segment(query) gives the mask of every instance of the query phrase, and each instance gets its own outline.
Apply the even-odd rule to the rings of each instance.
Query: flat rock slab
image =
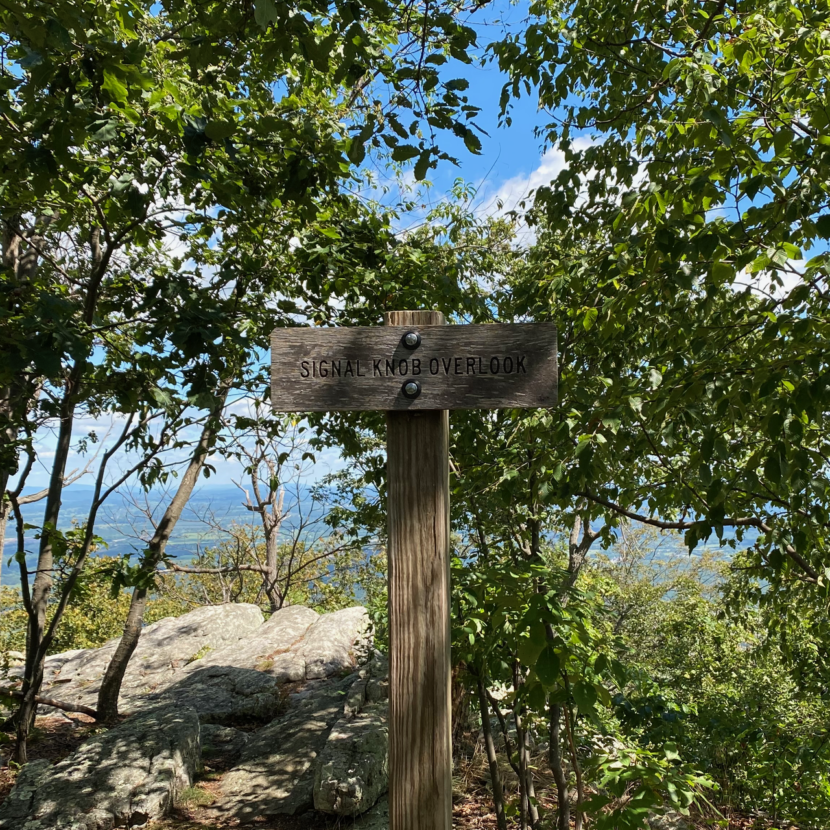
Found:
[[[262,625],[264,619],[260,608],[250,604],[226,604],[202,607],[176,618],[165,618],[145,628],[128,666],[121,689],[120,706],[127,711],[135,708],[146,697],[166,688],[177,680],[186,665],[253,633]],[[69,702],[95,707],[100,682],[119,641],[113,640],[100,648],[73,652],[67,660],[65,654],[47,658],[44,687],[44,694]]]
[[[102,830],[141,826],[167,812],[181,792],[192,784],[200,758],[200,728],[196,713],[184,707],[168,708],[148,711],[83,744],[75,753],[54,766],[45,761],[35,761],[24,766],[10,795],[0,808],[0,830]]]
[[[371,624],[366,608],[356,606],[320,616],[307,631],[298,650],[305,663],[305,678],[310,679],[326,678],[338,673],[352,671],[370,658],[372,648]]]
[[[288,713],[251,736],[238,765],[225,775],[222,782],[222,797],[214,808],[222,816],[232,816],[243,821],[275,815],[295,815],[312,808],[316,761],[325,744],[332,727],[341,716],[348,691],[357,676],[353,675],[342,680],[328,682],[294,696]]]
[[[373,638],[368,614],[364,608],[357,606],[322,615],[304,607],[290,606],[274,613],[269,620],[252,634],[239,642],[216,651],[189,665],[184,671],[193,672],[203,667],[227,665],[252,669],[271,675],[278,682],[284,682],[320,679],[352,672],[369,658],[372,651]]]
[[[270,675],[280,682],[304,680],[306,664],[305,658],[299,651],[307,631],[319,619],[319,615],[311,609],[300,606],[289,606],[276,612],[260,627],[240,641],[213,652],[186,667],[185,672],[196,671],[208,666],[231,666],[256,670]]]
[[[186,674],[162,692],[149,699],[148,705],[168,704],[173,705],[184,705],[196,711],[201,723],[232,726],[237,723],[253,721],[266,722],[285,711],[286,703],[283,693],[275,679],[269,675],[255,670],[230,666],[210,666]]]

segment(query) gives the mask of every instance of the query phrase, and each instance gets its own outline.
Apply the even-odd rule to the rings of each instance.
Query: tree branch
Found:
[[[603,498],[587,492],[580,492],[579,496],[586,498],[632,520],[664,530],[687,530],[700,522],[694,521],[666,521],[638,514]],[[752,517],[740,517],[736,518],[725,518],[717,523],[726,527],[753,527],[766,534],[773,533],[772,528],[760,519]],[[818,573],[794,547],[787,543],[785,550],[789,557],[809,576],[811,581],[818,582]]]

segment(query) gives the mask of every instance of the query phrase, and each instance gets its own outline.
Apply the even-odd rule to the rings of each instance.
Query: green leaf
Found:
[[[254,9],[255,22],[263,29],[267,28],[269,24],[274,23],[278,20],[278,12],[274,0],[255,0]]]
[[[593,307],[585,309],[585,314],[582,322],[583,328],[587,331],[592,328],[598,316],[598,309]]]
[[[231,121],[209,121],[205,127],[205,133],[211,140],[218,141],[228,138],[234,134],[237,126],[235,122]]]
[[[575,702],[580,711],[587,714],[593,712],[597,697],[596,691],[592,685],[586,682],[580,681],[572,687],[572,694]]]
[[[560,661],[552,645],[547,644],[539,655],[535,665],[535,671],[541,682],[546,686],[551,687],[556,685],[559,680]]]
[[[421,152],[418,148],[411,145],[397,145],[392,151],[391,156],[394,161],[403,162],[413,158],[421,154]]]
[[[347,155],[350,161],[355,165],[360,165],[363,161],[365,157],[365,141],[359,136],[353,136],[348,143]]]
[[[518,643],[518,657],[522,664],[529,667],[534,666],[540,655],[546,646],[545,640],[540,642],[530,637],[520,637]]]
[[[664,754],[667,760],[676,760],[678,761],[682,759],[677,750],[677,746],[674,742],[671,742],[664,744],[663,749]]]
[[[119,103],[126,102],[128,95],[128,91],[126,86],[111,72],[105,69],[103,73],[104,80],[102,86],[103,89],[107,91],[111,99]]]
[[[118,121],[115,119],[103,119],[91,123],[87,128],[91,138],[96,141],[109,142],[115,139],[118,135]]]
[[[464,134],[464,142],[467,150],[474,154],[480,154],[482,149],[481,142],[477,135],[471,129],[467,128]]]
[[[430,166],[430,161],[431,155],[429,150],[424,150],[420,155],[415,165],[414,172],[415,179],[418,181],[422,181],[426,176]]]
[[[712,276],[717,282],[726,283],[730,283],[734,281],[735,272],[733,266],[727,262],[720,261],[713,263],[712,272]]]

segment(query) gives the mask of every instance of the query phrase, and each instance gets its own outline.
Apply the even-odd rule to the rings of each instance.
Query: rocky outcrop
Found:
[[[366,813],[388,789],[388,662],[378,655],[359,675],[359,679],[351,686],[344,707],[343,716],[332,728],[317,764],[314,786],[314,807],[321,812],[353,817]]]
[[[125,679],[120,708],[133,717],[90,742],[55,767],[37,761],[25,767],[12,794],[0,811],[0,829],[106,830],[142,824],[164,814],[201,765],[207,764],[213,772],[227,770],[220,783],[221,793],[213,809],[219,817],[248,821],[269,816],[298,814],[311,809],[352,817],[368,811],[387,790],[387,663],[374,651],[366,609],[355,607],[322,616],[307,608],[292,607],[276,612],[265,624],[257,607],[228,605],[200,609],[177,619],[164,620],[146,628]],[[115,644],[49,658],[49,695],[94,706],[99,682]]]
[[[352,672],[370,656],[372,640],[368,614],[361,606],[321,615],[308,608],[293,606],[276,611],[265,624],[260,609],[243,603],[203,607],[177,618],[167,618],[145,628],[126,672],[119,701],[121,712],[137,712],[145,705],[157,705],[159,699],[190,697],[203,722],[228,723],[239,717],[261,719],[277,714],[280,695],[275,684],[325,678]],[[47,658],[43,695],[94,708],[100,682],[117,644],[115,640],[100,648],[75,651]]]
[[[150,710],[87,742],[70,757],[53,766],[46,761],[35,761],[24,766],[10,795],[0,808],[0,830],[109,830],[113,828],[141,826],[165,813],[184,789],[192,784],[200,759],[199,722],[195,712],[185,707],[178,706]]]
[[[201,752],[201,758],[204,765],[218,765],[222,767],[231,766],[237,762],[249,739],[248,734],[240,730],[220,725],[205,724],[201,726],[200,734]]]
[[[293,815],[304,812],[312,807],[317,758],[325,745],[332,727],[342,715],[344,702],[350,687],[357,678],[353,676],[339,681],[318,684],[315,688],[293,695],[288,713],[252,735],[238,763],[222,780],[222,797],[215,807],[218,813],[245,821],[276,815]]]
[[[318,811],[346,816],[358,816],[372,807],[388,788],[388,706],[385,702],[368,705],[355,719],[339,721],[329,734],[318,764],[314,785],[314,806]]]
[[[163,691],[149,698],[148,705],[183,703],[197,712],[201,723],[233,726],[241,722],[268,722],[285,710],[284,693],[275,679],[268,675],[254,670],[229,666],[209,666],[186,674]]]
[[[222,798],[214,807],[219,814],[246,821],[277,815],[296,815],[314,807],[320,811],[346,816],[357,816],[372,807],[388,788],[387,660],[377,654],[363,669],[340,680],[313,681],[305,688],[286,696],[285,714],[251,736],[237,765],[222,779]]]
[[[242,640],[219,650],[214,651],[189,665],[184,672],[196,672],[206,667],[223,666],[252,669],[272,677],[279,683],[318,679],[351,672],[370,657],[372,642],[370,622],[365,608],[357,606],[321,616],[309,608],[290,606],[274,613],[268,621]]]
[[[236,643],[254,633],[263,623],[263,614],[257,606],[246,604],[228,604],[199,608],[178,618],[167,618],[148,626],[143,632],[125,675],[119,700],[121,711],[137,710],[143,700],[175,683],[187,665],[227,645]],[[116,639],[99,648],[79,651],[47,658],[43,695],[95,708],[100,682],[117,645]]]
[[[198,671],[209,666],[230,666],[255,670],[271,676],[278,682],[297,681],[303,680],[306,675],[306,658],[302,652],[304,637],[312,626],[320,617],[314,610],[300,606],[290,606],[276,612],[252,634],[238,642],[215,651],[188,666],[185,671]]]
[[[366,610],[361,607],[353,607],[322,616],[308,629],[298,650],[305,663],[305,678],[310,679],[317,679],[352,670],[366,661],[371,655],[371,624]]]

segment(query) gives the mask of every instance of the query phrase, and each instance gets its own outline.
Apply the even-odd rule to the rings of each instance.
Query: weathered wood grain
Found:
[[[279,328],[272,334],[272,406],[277,411],[404,410],[482,409],[550,407],[557,403],[557,333],[553,323],[439,326],[423,323],[402,324],[398,311],[387,315],[397,322],[383,327],[327,328]],[[408,379],[420,382],[421,394],[414,400],[403,395],[403,385]],[[418,331],[422,342],[416,349],[407,349],[402,338],[408,331]]]
[[[389,412],[387,416],[389,602],[390,626],[390,830],[452,830],[452,790],[449,550],[449,509],[448,412]],[[443,317],[435,312],[393,312],[385,317],[393,325],[440,323]]]

